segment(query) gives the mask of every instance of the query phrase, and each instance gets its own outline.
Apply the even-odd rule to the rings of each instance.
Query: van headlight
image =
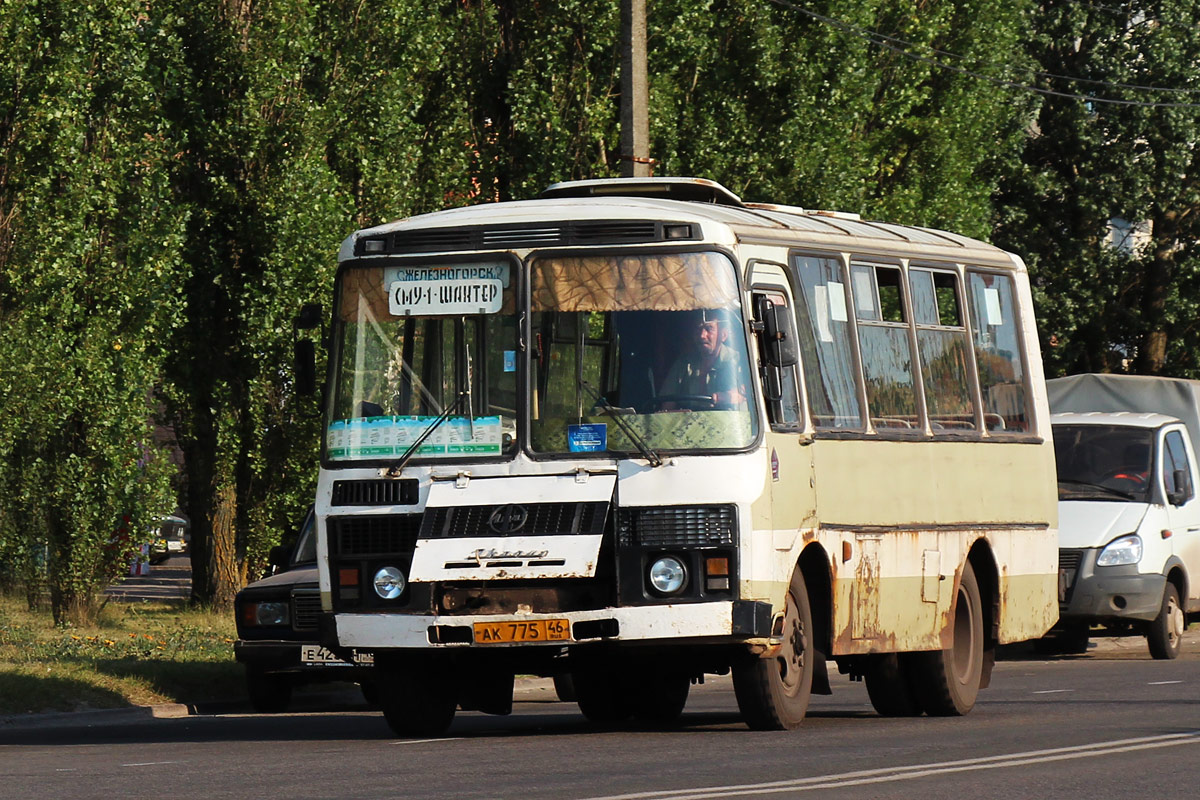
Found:
[[[1140,561],[1143,551],[1142,541],[1138,535],[1132,534],[1116,539],[1103,548],[1097,560],[1096,565],[1102,567],[1135,564]]]

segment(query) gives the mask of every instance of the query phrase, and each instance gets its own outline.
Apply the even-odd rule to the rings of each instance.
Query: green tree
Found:
[[[1200,132],[1200,5],[1194,0],[1136,1],[1117,6],[1054,1],[1040,3],[1028,51],[1039,67],[1035,79],[1045,92],[1019,166],[1006,180],[1000,198],[998,241],[1026,256],[1036,285],[1040,327],[1048,339],[1045,357],[1051,373],[1118,370],[1200,377],[1198,313],[1200,306],[1200,160],[1197,155]],[[1115,219],[1146,225],[1147,240],[1115,248],[1109,225]]]
[[[49,0],[0,5],[0,24],[10,48],[0,67],[0,284],[0,547],[29,588],[45,581],[56,621],[87,621],[96,613],[98,595],[158,516],[171,510],[168,464],[151,439],[152,394],[177,307],[175,278],[183,219],[170,200],[168,149],[153,87],[146,79],[143,43],[148,33],[140,4],[113,0],[81,7]]]

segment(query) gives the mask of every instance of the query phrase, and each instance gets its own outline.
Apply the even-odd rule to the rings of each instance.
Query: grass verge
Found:
[[[242,667],[234,661],[233,642],[236,636],[232,615],[194,609],[181,602],[110,603],[102,610],[96,626],[86,628],[55,626],[48,612],[29,611],[23,598],[0,596],[0,715],[35,712],[72,711],[174,702],[192,704],[242,697],[245,693]]]

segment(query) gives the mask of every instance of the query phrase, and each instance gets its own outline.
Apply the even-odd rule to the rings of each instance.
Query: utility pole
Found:
[[[621,0],[621,49],[620,147],[621,177],[651,177],[653,162],[649,155],[648,88],[646,46],[646,0]]]

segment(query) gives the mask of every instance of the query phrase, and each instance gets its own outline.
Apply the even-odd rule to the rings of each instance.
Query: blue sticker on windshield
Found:
[[[503,353],[503,371],[507,373],[516,371],[516,350],[505,350]]]
[[[592,423],[590,424],[574,424],[568,425],[567,437],[569,452],[588,452],[603,451],[607,449],[607,425],[603,423]]]

